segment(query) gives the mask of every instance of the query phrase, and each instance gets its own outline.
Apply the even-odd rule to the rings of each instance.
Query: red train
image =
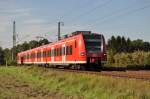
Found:
[[[104,36],[100,34],[94,33],[89,32],[91,31],[77,31],[75,32],[74,32],[69,35],[65,35],[63,39],[62,37],[61,40],[45,45],[35,48],[22,52],[18,53],[17,56],[17,63],[20,64],[35,64],[49,66],[60,66],[67,67],[82,68],[86,68],[91,67],[95,68],[95,66],[101,67],[101,64],[105,62],[106,60],[106,46]]]

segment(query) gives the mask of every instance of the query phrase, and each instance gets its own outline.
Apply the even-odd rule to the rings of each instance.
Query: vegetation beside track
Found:
[[[124,53],[126,52],[119,53],[112,55],[112,54],[111,50],[108,54],[108,58],[107,65],[110,66],[126,67],[130,69],[130,68],[133,69],[131,68],[139,69],[137,68],[142,69],[150,69],[150,52],[138,51],[137,51],[130,53]]]
[[[0,67],[0,97],[9,98],[23,97],[28,98],[41,98],[41,99],[45,98],[45,99],[50,97],[53,98],[65,98],[63,99],[70,98],[77,99],[81,98],[90,99],[97,99],[95,98],[102,99],[149,99],[150,97],[150,82],[139,80],[120,78],[116,78],[100,76],[87,74],[80,74],[68,72],[60,71],[58,71],[51,69],[32,66],[28,67],[16,67],[10,66],[12,67]]]

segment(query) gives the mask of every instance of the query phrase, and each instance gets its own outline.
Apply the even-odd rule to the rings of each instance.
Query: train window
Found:
[[[44,51],[44,57],[46,57],[46,51]]]
[[[36,58],[35,52],[33,55],[33,58]]]
[[[60,53],[60,57],[62,55],[61,48],[59,48]]]
[[[67,54],[65,52],[65,47],[63,47],[63,55]]]
[[[59,56],[59,48],[57,48],[57,56]]]
[[[68,46],[68,55],[70,55],[70,46]]]
[[[58,57],[60,54],[59,48],[58,47]]]
[[[44,50],[43,55],[43,57],[46,57],[46,52]]]
[[[37,58],[40,58],[41,56],[41,52],[38,52],[37,54]]]
[[[70,47],[70,55],[72,55],[72,44]]]
[[[31,57],[31,54],[28,54],[28,59],[32,58]]]
[[[59,48],[59,56],[61,56],[61,48]]]
[[[27,55],[25,55],[25,59],[27,59]]]
[[[56,54],[56,49],[54,49],[54,50],[53,54],[54,52],[53,56],[57,55]]]
[[[53,57],[55,53],[54,52],[54,48],[52,51],[52,55]]]
[[[56,55],[54,56],[57,56],[57,47],[56,50]]]
[[[66,55],[68,55],[68,46],[66,46]]]
[[[29,55],[27,53],[27,59],[29,59]]]
[[[42,57],[45,57],[45,54],[43,50]]]
[[[77,45],[76,39],[75,42],[75,49]]]
[[[51,56],[51,50],[50,50],[47,52],[49,57]]]
[[[34,54],[32,52],[31,57],[32,58],[34,58]]]
[[[51,56],[51,50],[49,50],[49,56]]]
[[[30,58],[32,59],[33,58],[33,54],[31,54]]]
[[[55,50],[55,57],[57,54],[57,50],[55,48],[54,52]]]
[[[60,48],[58,48],[58,56],[60,56]]]
[[[59,56],[61,56],[61,48],[59,48]]]
[[[46,56],[46,51],[44,51],[45,56],[44,54],[45,58]]]
[[[41,52],[39,52],[39,58],[41,58]]]
[[[58,53],[57,47],[56,50],[56,57]]]
[[[49,55],[52,56],[53,56],[53,55],[52,51],[54,50],[49,50]]]
[[[51,56],[53,56],[54,52],[53,54],[53,50],[51,50]]]
[[[37,54],[37,58],[39,58],[39,51]]]
[[[59,56],[59,49],[57,47],[57,56]]]
[[[39,51],[37,54],[37,58],[39,58]]]
[[[54,49],[54,56],[56,56],[56,49]]]

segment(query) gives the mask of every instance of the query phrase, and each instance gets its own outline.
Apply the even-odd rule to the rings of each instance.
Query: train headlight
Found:
[[[80,54],[81,56],[85,56],[85,52],[81,52]]]

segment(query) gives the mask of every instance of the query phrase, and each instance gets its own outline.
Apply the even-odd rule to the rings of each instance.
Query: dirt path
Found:
[[[67,99],[65,98],[70,99],[72,99],[72,97],[66,96],[60,93],[56,92],[49,92],[48,90],[40,88],[35,88],[30,84],[19,80],[15,77],[11,75],[0,75],[0,99]]]

